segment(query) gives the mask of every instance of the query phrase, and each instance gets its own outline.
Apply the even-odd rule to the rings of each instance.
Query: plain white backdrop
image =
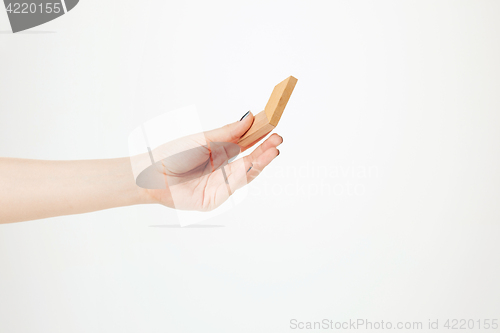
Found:
[[[178,228],[177,213],[164,207],[140,206],[0,226],[0,332],[291,332],[290,319],[303,321],[365,319],[376,321],[422,321],[425,327],[429,319],[500,319],[500,213],[498,207],[500,200],[500,96],[500,2],[492,1],[119,1],[82,0],[68,15],[23,33],[11,34],[6,12],[0,9],[0,156],[45,159],[86,159],[120,157],[128,154],[128,135],[138,124],[170,110],[196,104],[205,130],[238,120],[247,110],[262,111],[274,85],[292,74],[299,80],[276,132],[285,137],[280,156],[251,184],[245,202],[195,228]]]

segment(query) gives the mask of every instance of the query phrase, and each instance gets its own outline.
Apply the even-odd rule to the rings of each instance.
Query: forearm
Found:
[[[97,160],[65,161],[46,161],[4,158],[0,158],[0,223],[17,222],[57,216],[90,212],[105,209],[149,202],[143,190],[136,186],[128,158]]]

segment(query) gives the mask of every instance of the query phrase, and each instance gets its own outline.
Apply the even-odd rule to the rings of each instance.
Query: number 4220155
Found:
[[[38,4],[34,3],[9,3],[6,9],[8,13],[46,13],[48,14],[53,13],[57,14],[62,12],[61,3],[42,3]]]

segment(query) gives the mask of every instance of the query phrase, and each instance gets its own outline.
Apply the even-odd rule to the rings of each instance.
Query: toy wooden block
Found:
[[[249,130],[242,136],[238,142],[239,146],[246,147],[259,140],[273,130],[277,125],[281,117],[289,99],[296,84],[297,80],[295,77],[291,76],[286,79],[275,86],[264,110],[255,115],[253,123]]]

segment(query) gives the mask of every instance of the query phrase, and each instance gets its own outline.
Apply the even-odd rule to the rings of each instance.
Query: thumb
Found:
[[[228,142],[237,143],[239,139],[251,126],[255,117],[253,115],[249,110],[239,121],[232,123],[226,125],[222,127],[205,132],[205,136],[208,142]]]

